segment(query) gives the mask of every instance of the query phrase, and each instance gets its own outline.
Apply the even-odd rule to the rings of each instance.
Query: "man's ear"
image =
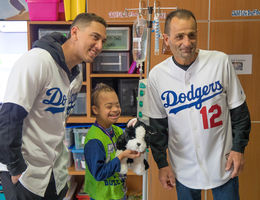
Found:
[[[164,43],[167,45],[165,46],[169,46],[169,38],[168,34],[164,33],[163,34]]]
[[[79,29],[77,26],[73,26],[70,31],[71,38],[75,39],[76,41],[78,39],[78,35]]]

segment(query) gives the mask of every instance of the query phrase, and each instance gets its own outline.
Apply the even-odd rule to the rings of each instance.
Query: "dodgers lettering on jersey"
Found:
[[[198,87],[194,89],[194,85],[192,84],[190,89],[191,90],[187,92],[187,94],[184,93],[176,94],[176,92],[171,90],[166,91],[161,94],[161,98],[164,102],[165,100],[164,107],[166,108],[171,107],[175,107],[171,109],[170,108],[169,114],[174,113],[172,114],[177,114],[178,112],[191,107],[195,106],[196,109],[200,109],[202,105],[203,102],[213,98],[223,92],[223,87],[220,82],[221,81],[217,81],[214,83],[210,83],[209,85],[205,85],[201,87]]]
[[[52,88],[46,91],[46,95],[50,98],[46,99],[44,99],[43,102],[45,104],[50,105],[50,107],[46,108],[45,111],[48,111],[54,114],[62,112],[64,112],[67,100],[68,99],[66,95],[61,92],[60,88],[54,87],[56,88]],[[70,113],[70,111],[75,105],[77,94],[72,94],[69,100],[68,109],[67,108],[67,113]]]
[[[67,115],[69,115],[72,111],[75,105],[75,104],[77,97],[77,93],[72,93],[74,94],[71,94],[70,98],[69,98],[67,110]]]

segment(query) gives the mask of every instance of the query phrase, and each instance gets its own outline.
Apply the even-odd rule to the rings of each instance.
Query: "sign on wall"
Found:
[[[252,54],[243,54],[241,55],[237,54],[235,55],[229,55],[231,62],[236,71],[237,74],[252,74]]]

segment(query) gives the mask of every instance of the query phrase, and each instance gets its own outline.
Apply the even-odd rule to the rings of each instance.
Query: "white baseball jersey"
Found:
[[[72,107],[71,104],[75,103],[75,97],[81,88],[82,78],[81,72],[71,83],[65,71],[57,64],[48,51],[38,48],[34,48],[22,56],[15,64],[10,75],[6,91],[8,91],[4,98],[4,103],[13,103],[21,106],[29,113],[23,122],[22,153],[23,157],[27,165],[27,169],[23,173],[19,181],[30,191],[40,196],[44,196],[45,191],[48,185],[52,170],[55,180],[57,194],[63,189],[67,181],[68,173],[67,174],[68,160],[68,151],[63,142],[65,131],[65,122],[68,110],[68,107]]]
[[[187,71],[183,70],[174,63],[171,57],[154,67],[149,74],[148,85],[148,96],[150,108],[147,114],[152,118],[163,118],[168,117],[168,129],[169,133],[168,148],[171,164],[178,180],[187,187],[197,189],[207,189],[216,187],[222,185],[230,179],[230,171],[226,172],[225,167],[227,161],[227,157],[232,147],[232,135],[230,114],[229,110],[240,106],[245,100],[245,95],[234,70],[230,63],[227,55],[221,52],[213,51],[200,50],[197,58]]]

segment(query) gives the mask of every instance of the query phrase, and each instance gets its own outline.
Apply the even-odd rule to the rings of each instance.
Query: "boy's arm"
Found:
[[[85,145],[84,150],[84,155],[86,163],[90,172],[97,181],[101,181],[106,179],[112,176],[115,172],[119,172],[120,170],[120,160],[116,157],[112,160],[106,163],[106,153],[102,143],[98,140],[97,139],[93,139],[88,141]]]

